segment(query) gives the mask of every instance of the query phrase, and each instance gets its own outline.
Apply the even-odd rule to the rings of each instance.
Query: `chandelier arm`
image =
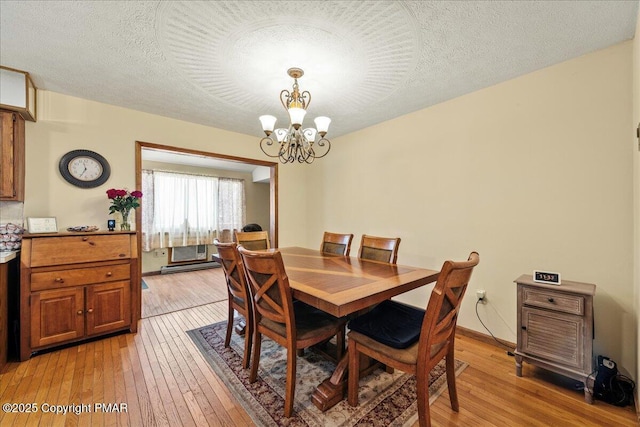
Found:
[[[288,104],[290,103],[291,99],[291,93],[286,89],[285,89],[281,91],[280,96],[280,100],[286,112],[288,109]]]
[[[311,95],[309,91],[303,91],[300,97],[302,98],[303,102],[304,109],[306,110],[309,106],[311,102]]]
[[[273,145],[274,141],[269,137],[265,137],[260,140],[260,147],[263,152],[269,157],[275,158],[280,156],[278,155],[280,154],[274,155],[272,155],[267,152],[262,144],[267,144],[265,145],[269,146]]]
[[[327,155],[331,148],[331,144],[330,140],[325,138],[321,138],[316,144],[317,146],[322,147],[327,147],[325,152],[321,155],[317,156],[313,156],[317,159],[317,158],[321,158]]]

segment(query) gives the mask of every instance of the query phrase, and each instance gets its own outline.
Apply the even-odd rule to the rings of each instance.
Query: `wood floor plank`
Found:
[[[154,350],[154,356],[157,361],[155,375],[161,376],[166,384],[166,390],[163,386],[164,395],[164,399],[169,400],[174,403],[170,407],[176,414],[169,418],[171,425],[178,423],[184,426],[195,426],[195,421],[190,413],[188,405],[184,398],[183,391],[188,389],[185,383],[181,389],[180,385],[184,382],[180,377],[176,377],[176,373],[179,373],[179,368],[175,363],[171,363],[167,358],[166,343],[165,339],[160,331],[156,332],[157,320],[151,318],[146,329],[147,335]],[[177,417],[177,419],[171,419],[173,417]],[[175,361],[172,357],[171,361]]]
[[[134,368],[130,353],[127,346],[127,336],[120,336],[118,339],[120,358],[122,365],[122,372],[124,379],[124,390],[126,399],[121,402],[127,402],[128,408],[126,418],[131,426],[136,426],[147,425],[151,426],[155,425],[153,418],[149,419],[145,417],[145,421],[143,423],[143,413],[149,406],[146,389],[146,385],[140,375],[140,370]]]
[[[151,402],[155,416],[159,426],[166,426],[179,425],[179,419],[174,403],[166,386],[166,382],[161,373],[154,349],[149,339],[148,329],[151,327],[148,321],[139,331],[139,337],[141,337],[143,344],[140,348],[141,359],[142,367],[149,392],[151,396]]]
[[[221,269],[213,269],[201,274],[181,273],[161,277],[167,283],[150,303],[172,310],[142,319],[137,334],[123,334],[38,355],[24,362],[10,362],[0,375],[0,402],[25,403],[34,400],[56,404],[93,404],[99,401],[127,403],[127,412],[116,414],[42,414],[24,414],[0,413],[0,426],[86,426],[90,425],[121,426],[228,426],[241,427],[253,425],[252,420],[223,382],[214,372],[188,335],[186,331],[227,319],[227,299],[203,304],[203,295],[226,296],[226,290]],[[620,408],[598,401],[591,405],[585,403],[582,391],[573,389],[570,383],[539,368],[525,364],[522,377],[516,377],[513,358],[507,355],[505,349],[460,334],[456,341],[456,357],[470,364],[457,379],[460,413],[451,411],[447,390],[431,406],[432,426],[546,426],[551,425],[574,426],[637,426],[637,418],[633,407]],[[143,304],[147,304],[146,289],[143,293]]]
[[[199,355],[190,339],[184,332],[175,336],[174,344],[179,350],[180,366],[190,388],[189,393],[198,403],[201,411],[209,417],[211,425],[232,425],[231,420],[225,416],[225,412],[218,413],[214,408],[221,405],[214,391],[203,376],[203,373],[195,360]],[[183,324],[182,328],[186,327],[185,331],[189,329],[189,326]]]

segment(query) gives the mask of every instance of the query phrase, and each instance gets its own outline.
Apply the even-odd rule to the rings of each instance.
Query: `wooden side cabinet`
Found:
[[[140,299],[141,285],[138,276],[138,262],[136,232],[101,232],[95,233],[69,233],[25,235],[23,239],[21,263],[20,322],[20,360],[27,360],[34,351],[127,329],[136,333],[140,312]]]
[[[0,201],[24,201],[25,152],[25,121],[20,115],[14,112],[4,110],[0,110]]]
[[[531,275],[523,275],[515,280],[517,287],[517,306],[518,320],[517,348],[515,352],[516,376],[522,376],[522,363],[525,361],[584,383],[585,402],[593,403],[592,386],[587,381],[593,370],[593,341],[594,335],[593,300],[596,286],[592,284],[564,281],[559,285],[551,285],[534,282]]]

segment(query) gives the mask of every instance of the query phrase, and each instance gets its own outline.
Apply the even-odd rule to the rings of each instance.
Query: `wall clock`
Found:
[[[71,151],[62,156],[59,165],[59,169],[62,176],[65,180],[71,184],[81,188],[93,188],[104,184],[110,176],[110,166],[107,160],[99,154],[93,151],[80,149]]]

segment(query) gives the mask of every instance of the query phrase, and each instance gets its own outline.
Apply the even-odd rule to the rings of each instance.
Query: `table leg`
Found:
[[[348,349],[337,365],[335,370],[330,378],[325,379],[316,389],[313,393],[311,399],[315,406],[323,412],[334,406],[346,397],[348,385]],[[376,369],[380,368],[385,369],[386,367],[379,362],[361,353],[360,358],[360,377],[366,376]]]
[[[332,376],[323,381],[316,389],[312,395],[311,400],[317,408],[324,412],[334,406],[343,399],[347,388],[347,379],[348,357],[346,353],[339,362]]]

